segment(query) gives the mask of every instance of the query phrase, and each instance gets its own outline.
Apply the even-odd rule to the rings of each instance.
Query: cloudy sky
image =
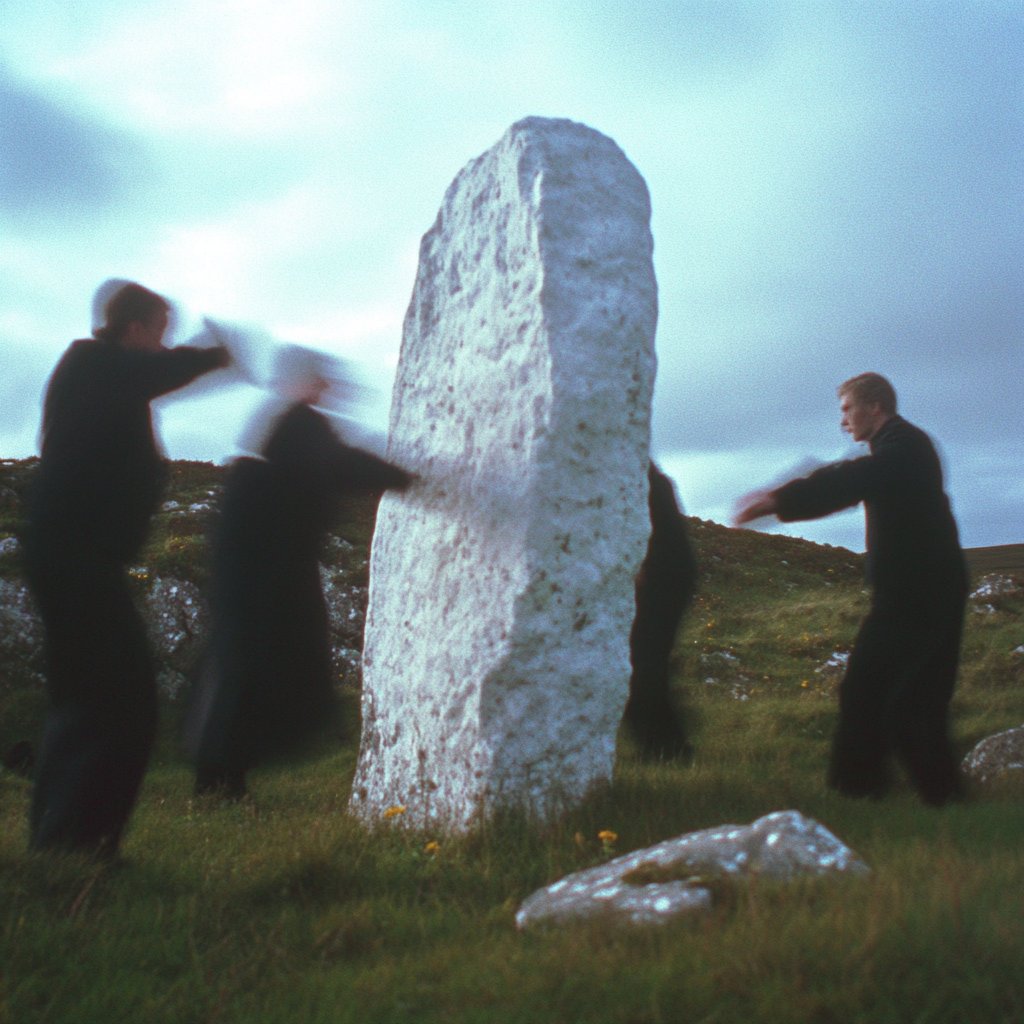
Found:
[[[737,496],[814,460],[839,459],[851,450],[839,429],[834,385],[869,368],[891,377],[904,413],[938,439],[965,545],[1024,542],[1024,319],[1022,249],[1024,7],[1016,0],[925,2],[663,0],[495,0],[0,0],[0,457],[25,457],[35,452],[41,389],[63,347],[89,331],[93,292],[108,277],[136,279],[180,303],[179,340],[207,314],[359,359],[387,397],[420,242],[456,172],[524,115],[572,117],[613,137],[645,177],[651,190],[660,306],[653,451],[675,478],[687,512],[725,522]],[[228,456],[255,396],[239,389],[166,405],[160,414],[170,456],[218,460]],[[862,515],[853,511],[785,532],[863,550]]]

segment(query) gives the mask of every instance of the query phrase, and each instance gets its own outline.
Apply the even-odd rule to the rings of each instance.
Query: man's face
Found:
[[[132,321],[129,325],[122,338],[122,346],[130,351],[140,351],[155,352],[161,349],[163,336],[167,328],[169,320],[169,312],[164,310],[145,321]]]
[[[840,400],[840,407],[842,415],[841,426],[842,430],[850,434],[854,441],[861,442],[869,442],[888,417],[882,411],[878,402],[871,405],[864,404],[856,400],[852,395],[844,394]]]

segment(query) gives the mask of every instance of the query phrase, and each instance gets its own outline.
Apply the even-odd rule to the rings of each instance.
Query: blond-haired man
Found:
[[[924,802],[938,806],[959,795],[959,776],[948,732],[948,708],[955,684],[968,579],[955,523],[943,486],[941,464],[929,436],[897,414],[895,390],[880,374],[864,373],[839,386],[842,429],[871,448],[870,455],[829,465],[772,491],[756,492],[741,500],[735,521],[739,525],[769,514],[785,522],[818,518],[864,502],[866,517],[867,577],[873,588],[872,606],[860,629],[840,691],[840,717],[833,743],[829,784],[849,796],[881,796],[888,786],[887,763],[890,752],[899,758]]]

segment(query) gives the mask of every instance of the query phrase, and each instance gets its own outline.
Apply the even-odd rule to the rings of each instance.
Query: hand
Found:
[[[759,518],[774,515],[778,512],[778,506],[774,491],[755,491],[738,500],[732,519],[732,525],[740,526]]]

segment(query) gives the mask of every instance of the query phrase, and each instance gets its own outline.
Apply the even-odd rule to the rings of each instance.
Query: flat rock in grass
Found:
[[[539,925],[563,925],[597,919],[618,923],[643,925],[665,922],[682,914],[711,908],[714,889],[724,881],[757,878],[784,882],[803,876],[868,873],[869,867],[822,825],[794,810],[771,813],[746,826],[724,825],[675,838],[566,877],[532,894],[522,905],[516,916],[517,927],[524,929]]]
[[[376,518],[364,652],[363,735],[350,807],[362,819],[375,822],[392,804],[408,808],[402,822],[463,829],[501,805],[520,807],[539,818],[557,812],[612,776],[616,732],[629,691],[629,634],[634,612],[634,580],[648,541],[647,477],[657,307],[648,192],[642,177],[610,138],[572,121],[529,118],[515,124],[494,147],[464,167],[449,188],[436,221],[421,243],[418,274],[406,319],[392,404],[388,458],[419,475],[407,493],[385,495]]]
[[[971,778],[982,783],[1010,775],[1024,777],[1024,726],[992,735],[979,742],[966,756],[962,764],[963,771]]]

